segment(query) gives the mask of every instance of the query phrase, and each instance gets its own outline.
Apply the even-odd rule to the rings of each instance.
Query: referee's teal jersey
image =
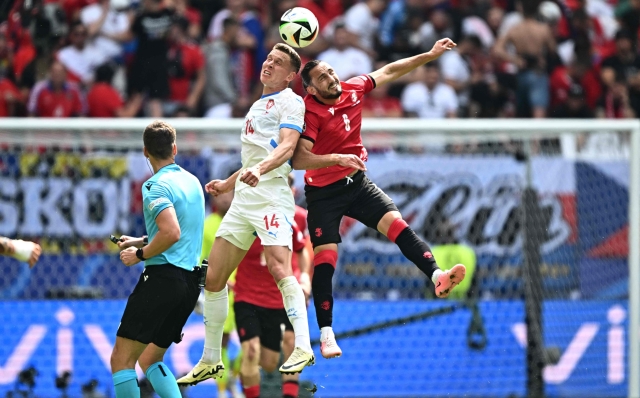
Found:
[[[142,185],[143,209],[146,228],[150,243],[158,232],[156,218],[161,212],[169,207],[173,207],[177,216],[181,232],[180,239],[164,252],[145,261],[145,267],[155,265],[168,263],[187,270],[191,270],[198,265],[204,231],[205,206],[203,190],[198,179],[193,175],[174,163],[162,168]]]

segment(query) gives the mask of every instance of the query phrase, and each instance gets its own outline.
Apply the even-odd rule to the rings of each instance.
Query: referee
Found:
[[[145,269],[129,298],[117,332],[116,342],[111,357],[112,376],[117,398],[141,397],[134,366],[138,362],[160,398],[180,398],[181,396],[175,377],[163,362],[164,354],[172,342],[180,343],[182,334],[182,329],[196,304],[200,292],[194,267],[198,264],[204,228],[204,198],[201,185],[197,178],[177,165],[174,159],[177,152],[175,129],[168,124],[160,121],[154,121],[143,132],[144,153],[153,169],[154,175],[143,184],[142,189],[144,218],[149,239],[122,236],[118,244],[122,250],[120,254],[121,261],[128,267],[144,261]]]

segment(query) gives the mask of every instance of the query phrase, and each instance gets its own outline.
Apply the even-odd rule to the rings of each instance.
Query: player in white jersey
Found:
[[[209,258],[209,268],[206,280],[204,310],[205,337],[204,352],[198,364],[185,376],[178,380],[179,385],[194,385],[209,378],[221,378],[225,369],[220,357],[223,329],[228,310],[227,280],[238,265],[257,236],[261,238],[267,265],[282,294],[284,305],[295,332],[295,349],[279,371],[290,374],[301,372],[305,366],[313,364],[315,359],[310,343],[305,299],[303,291],[293,275],[291,265],[292,230],[291,223],[294,219],[294,198],[287,179],[292,169],[289,162],[304,127],[305,106],[301,98],[287,87],[296,76],[301,66],[300,58],[294,49],[284,44],[276,44],[263,64],[260,79],[264,86],[262,97],[252,105],[246,117],[242,132],[242,168],[226,180],[213,180],[204,187],[206,191],[215,196],[235,189],[234,199],[218,230]]]

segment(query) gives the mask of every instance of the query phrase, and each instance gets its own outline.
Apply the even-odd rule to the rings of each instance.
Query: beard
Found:
[[[338,81],[336,84],[337,91],[333,93],[327,90],[323,90],[323,91],[318,90],[319,93],[322,98],[327,99],[335,99],[339,98],[343,91]]]

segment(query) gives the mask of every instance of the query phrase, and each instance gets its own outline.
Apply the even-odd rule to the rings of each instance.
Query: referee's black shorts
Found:
[[[273,351],[280,352],[282,337],[282,332],[281,325],[284,324],[286,330],[293,331],[293,328],[289,320],[285,309],[271,309],[262,307],[246,302],[234,302],[234,308],[236,325],[238,332],[239,338],[241,342],[247,341],[255,337],[260,337],[260,345]]]
[[[182,339],[182,330],[189,316],[194,309],[200,293],[200,289],[197,282],[198,278],[198,272],[188,271],[170,264],[152,265],[146,267],[128,300],[117,332],[117,336],[147,344],[152,343],[162,348],[167,348],[173,343],[179,343]]]
[[[357,220],[371,228],[376,229],[379,222],[388,211],[399,211],[391,198],[372,182],[361,170],[349,178],[344,178],[336,182],[323,187],[317,187],[305,185],[305,194],[308,212],[307,219],[311,241],[314,247],[325,244],[342,242],[339,232],[340,224],[343,216],[348,216]]]

